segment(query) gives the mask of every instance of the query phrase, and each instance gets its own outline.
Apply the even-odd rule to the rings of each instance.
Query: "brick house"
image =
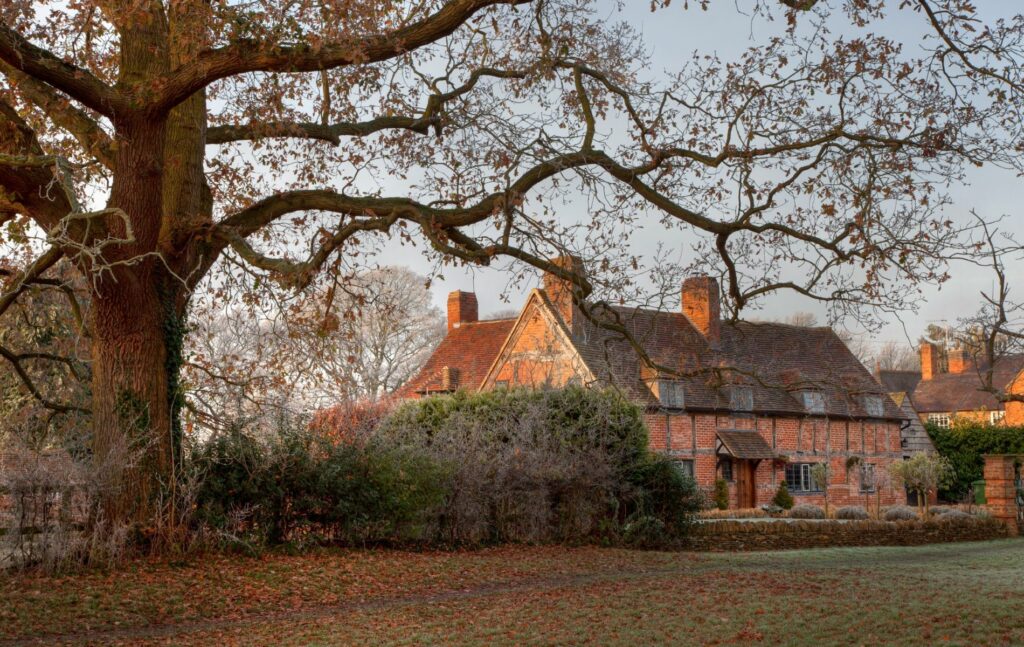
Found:
[[[920,347],[921,369],[916,383],[909,392],[912,403],[922,422],[930,422],[946,428],[957,418],[993,424],[1024,425],[1024,403],[1016,402],[1002,403],[992,394],[982,390],[982,372],[987,368],[978,366],[968,350],[957,348],[949,351],[946,370],[943,370],[938,348],[933,343],[923,342]],[[993,388],[1011,393],[1024,394],[1024,355],[1007,355],[996,360],[992,374]],[[884,386],[889,376],[878,375]]]
[[[617,388],[644,408],[652,449],[668,453],[708,491],[718,477],[728,481],[731,507],[752,507],[769,502],[783,479],[798,502],[822,504],[824,498],[809,476],[813,464],[827,461],[831,469],[829,500],[834,504],[898,503],[905,501],[905,493],[885,483],[875,497],[875,475],[902,458],[900,428],[904,417],[874,379],[830,328],[809,328],[771,323],[729,323],[720,319],[719,288],[714,278],[694,277],[683,282],[680,313],[620,307],[594,315],[622,327],[663,372],[650,368],[624,334],[596,325],[573,303],[570,286],[549,273],[542,289],[533,289],[515,319],[479,321],[475,293],[453,292],[448,299],[448,334],[421,371],[397,392],[398,397],[413,398],[460,389],[485,390],[515,386],[556,387],[572,383]]]

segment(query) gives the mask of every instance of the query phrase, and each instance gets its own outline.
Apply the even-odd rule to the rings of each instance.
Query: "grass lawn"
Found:
[[[137,563],[122,571],[53,578],[20,576],[0,578],[0,645],[53,643],[215,645],[248,644],[319,645],[521,644],[832,645],[1024,645],[1024,539],[905,548],[852,548],[737,554],[643,552],[594,548],[518,547],[454,553],[328,550],[305,556],[209,557],[183,564]]]

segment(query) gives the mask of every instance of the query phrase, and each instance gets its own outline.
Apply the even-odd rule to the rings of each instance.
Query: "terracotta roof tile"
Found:
[[[445,366],[453,370],[449,373],[456,380],[452,387],[474,389],[479,386],[512,329],[516,319],[503,319],[464,323],[450,330],[423,367],[415,376],[399,389],[396,394],[400,397],[443,390],[443,374]]]
[[[992,394],[981,390],[982,378],[978,371],[968,371],[960,374],[943,373],[936,375],[930,380],[922,380],[911,393],[911,399],[916,410],[922,413],[982,410],[998,410],[1004,408]],[[997,389],[1005,389],[1024,368],[1024,355],[1014,355],[1001,358],[995,362],[993,373],[993,387]]]

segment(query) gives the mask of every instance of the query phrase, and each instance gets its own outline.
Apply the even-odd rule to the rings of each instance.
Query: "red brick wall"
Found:
[[[1016,465],[1024,460],[1024,456],[1012,455],[984,455],[984,462],[983,477],[985,481],[985,493],[987,501],[987,507],[994,517],[1005,523],[1013,535],[1024,529],[1018,528],[1017,517],[1016,494]]]
[[[875,464],[876,477],[885,477],[889,465],[902,459],[899,423],[834,420],[818,417],[811,418],[717,415],[708,413],[692,414],[666,414],[662,412],[650,412],[644,416],[650,430],[652,450],[667,452],[676,458],[694,460],[694,473],[698,485],[710,493],[717,477],[716,432],[720,429],[755,429],[778,454],[788,457],[789,461],[814,463],[828,460],[831,467],[831,477],[828,491],[830,506],[859,505],[869,507],[905,503],[905,494],[901,489],[886,485],[880,488],[880,497],[874,493],[866,494],[860,491],[860,470],[857,466],[847,473],[846,464],[849,457],[858,456],[866,463]],[[758,505],[769,503],[785,475],[783,462],[761,461],[757,468],[755,478],[755,494]],[[824,494],[801,494],[793,492],[796,503],[824,504]],[[730,507],[737,506],[737,495],[734,483],[730,483]]]
[[[902,458],[898,423],[849,422],[818,417],[774,417],[743,415],[690,414],[650,412],[645,417],[650,433],[650,447],[679,458],[693,460],[697,484],[710,492],[715,482],[718,458],[716,454],[717,434],[718,429],[756,430],[779,455],[784,455],[794,462],[817,462],[829,460],[833,469],[828,499],[832,505],[877,505],[876,495],[865,496],[859,489],[859,469],[847,475],[846,460],[854,455],[875,466],[876,474],[885,475],[889,464]],[[572,348],[538,307],[526,315],[525,325],[509,348],[506,360],[497,368],[493,380],[506,382],[511,386],[563,386],[571,380],[588,374]],[[756,501],[758,505],[770,502],[784,474],[784,464],[763,460],[757,467],[755,478]],[[887,486],[881,493],[881,506],[905,502],[905,493]],[[823,504],[824,495],[792,493],[798,502]],[[703,288],[706,297],[718,296],[706,292],[716,286],[693,283],[692,289]],[[737,495],[734,485],[730,484],[731,506],[737,505]]]

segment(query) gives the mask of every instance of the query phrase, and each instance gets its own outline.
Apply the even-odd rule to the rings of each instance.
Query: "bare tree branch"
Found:
[[[20,71],[67,94],[89,108],[112,119],[127,108],[127,103],[121,94],[97,78],[88,71],[68,63],[47,51],[34,45],[6,24],[0,24],[0,59],[15,69]]]
[[[165,79],[160,91],[147,108],[150,113],[163,114],[198,90],[216,80],[246,72],[265,71],[305,72],[336,68],[357,63],[370,63],[386,60],[437,41],[454,32],[479,11],[490,6],[506,4],[513,5],[529,3],[533,0],[451,0],[435,13],[410,25],[391,32],[367,37],[358,43],[341,46],[329,44],[317,48],[248,42],[241,42],[204,52],[193,60],[170,72]]]

